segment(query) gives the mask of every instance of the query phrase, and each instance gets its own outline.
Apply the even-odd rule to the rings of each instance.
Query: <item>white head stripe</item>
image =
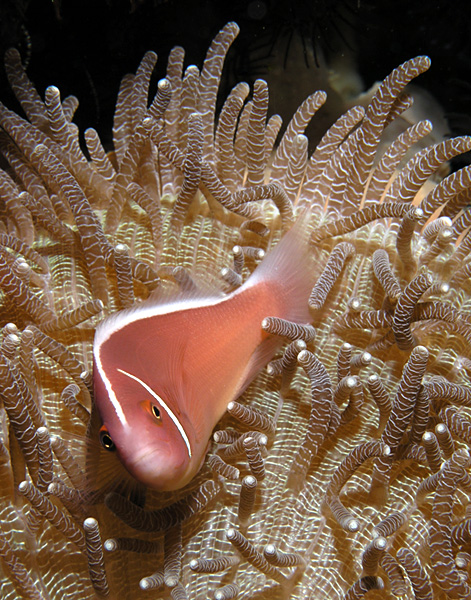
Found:
[[[141,384],[144,389],[153,396],[166,412],[176,426],[182,437],[187,447],[190,459],[192,456],[190,444],[187,436],[183,427],[179,421],[177,417],[162,399],[162,398],[155,393],[147,384],[137,377],[121,369],[116,370]]]
[[[100,360],[98,356],[97,364],[99,371],[102,376],[103,381],[108,394],[109,399],[114,409],[119,420],[125,427],[128,423],[126,417],[121,405],[117,399],[111,383],[107,377],[102,367]]]

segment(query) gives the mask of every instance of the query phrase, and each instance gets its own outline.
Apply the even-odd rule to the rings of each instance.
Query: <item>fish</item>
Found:
[[[189,483],[200,470],[209,447],[213,430],[226,411],[228,404],[240,396],[257,374],[273,357],[284,341],[264,331],[261,324],[265,317],[273,316],[299,323],[310,322],[308,301],[312,286],[313,257],[307,241],[306,226],[299,220],[267,254],[243,284],[230,293],[193,291],[159,299],[146,300],[110,316],[97,326],[93,349],[94,402],[101,421],[100,442],[105,449],[116,453],[122,464],[135,480],[155,490],[166,491],[179,489]]]

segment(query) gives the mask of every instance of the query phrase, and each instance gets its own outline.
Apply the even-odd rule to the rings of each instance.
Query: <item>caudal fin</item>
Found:
[[[308,304],[309,298],[315,279],[315,259],[313,251],[309,244],[309,234],[307,228],[307,221],[306,217],[301,217],[289,231],[283,236],[279,242],[265,257],[250,277],[247,283],[256,283],[260,281],[274,282],[284,297],[286,308],[286,314],[282,317],[297,323],[307,323],[311,321]]]

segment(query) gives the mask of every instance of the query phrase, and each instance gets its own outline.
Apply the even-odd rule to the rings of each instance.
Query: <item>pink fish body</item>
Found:
[[[103,424],[105,446],[112,447],[127,470],[141,483],[158,490],[177,489],[187,484],[199,470],[205,457],[212,431],[226,410],[227,405],[243,391],[257,373],[273,356],[281,341],[263,331],[260,323],[268,315],[305,323],[309,320],[308,301],[312,278],[306,273],[307,245],[301,238],[299,228],[295,226],[267,256],[242,286],[230,294],[199,297],[195,294],[159,302],[147,301],[109,317],[97,328],[94,345],[94,370],[95,402]]]

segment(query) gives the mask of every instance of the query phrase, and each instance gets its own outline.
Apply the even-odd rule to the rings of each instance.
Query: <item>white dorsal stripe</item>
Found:
[[[192,456],[191,447],[188,438],[184,429],[182,425],[179,421],[177,417],[173,412],[162,399],[162,398],[155,393],[147,384],[137,377],[123,370],[118,368],[117,371],[123,374],[136,381],[150,394],[151,394],[162,407],[174,423],[181,435],[187,447],[188,452],[190,459]]]
[[[166,315],[181,311],[197,309],[203,307],[207,307],[216,305],[225,301],[231,296],[227,295],[217,295],[219,296],[186,299],[182,300],[173,300],[166,302],[154,304],[147,301],[136,305],[132,308],[116,312],[101,323],[96,330],[95,337],[95,345],[99,348],[114,334],[134,322],[158,316]]]

